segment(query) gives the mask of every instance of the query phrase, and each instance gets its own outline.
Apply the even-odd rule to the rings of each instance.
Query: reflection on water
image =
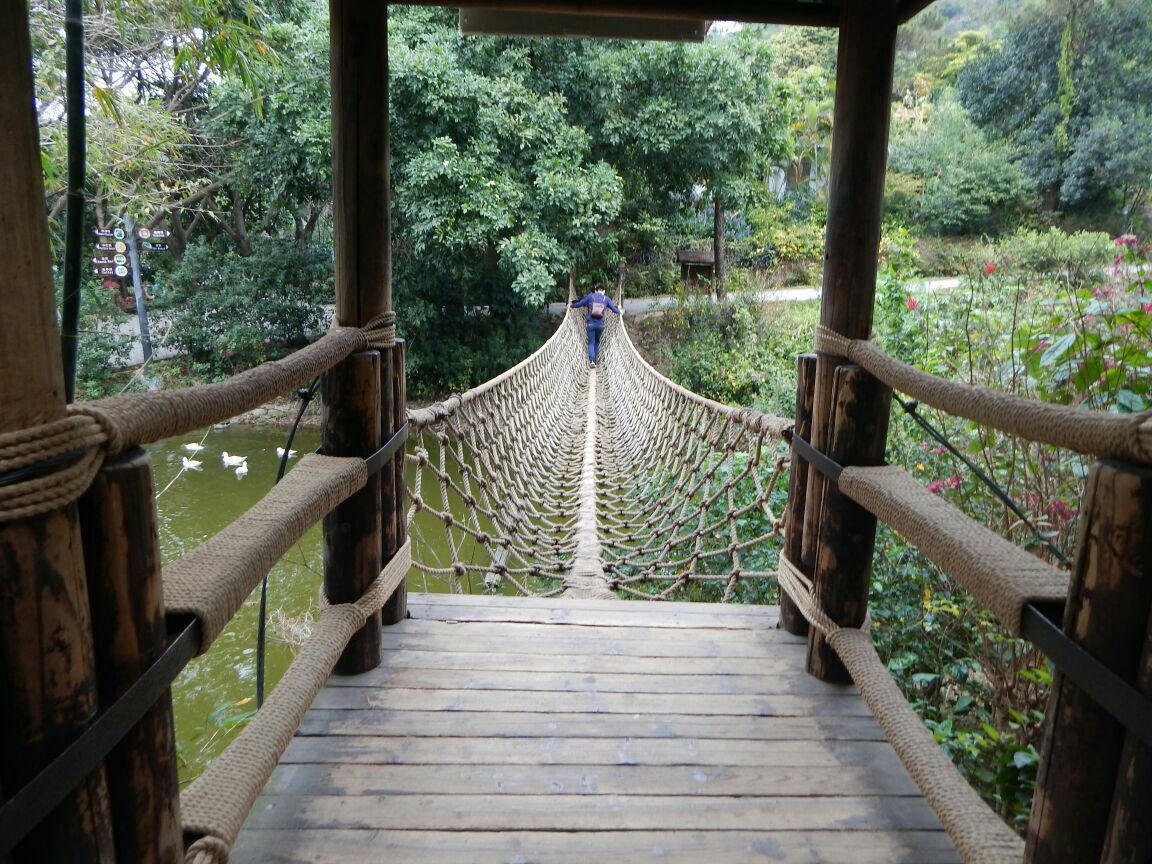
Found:
[[[275,448],[284,446],[287,430],[234,426],[161,442],[149,447],[155,475],[160,542],[163,561],[169,563],[228,525],[258,501],[273,485],[279,461]],[[192,778],[228,743],[255,707],[256,641],[259,593],[257,589],[206,655],[192,661],[174,685],[173,694],[182,783]],[[295,645],[317,611],[322,569],[321,530],[316,526],[269,574],[269,610],[278,610],[271,617],[267,661],[269,687],[279,679],[293,655]],[[320,436],[316,430],[300,430],[293,446],[301,455],[316,450]],[[223,464],[223,454],[246,457],[243,466]],[[204,449],[192,454],[182,445],[201,442]],[[201,463],[185,469],[185,461]]]

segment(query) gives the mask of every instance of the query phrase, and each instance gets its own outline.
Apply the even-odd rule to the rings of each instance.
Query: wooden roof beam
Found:
[[[700,0],[636,0],[630,3],[621,3],[603,0],[495,0],[424,0],[417,5],[433,5],[464,9],[482,8],[499,11],[579,14],[609,17],[625,17],[682,20],[732,20],[745,22],[827,27],[838,27],[840,18],[840,0],[785,0],[769,3],[752,0],[717,0],[711,3]],[[413,5],[402,0],[400,5]]]

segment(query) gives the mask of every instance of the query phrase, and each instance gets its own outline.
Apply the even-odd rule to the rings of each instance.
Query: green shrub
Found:
[[[327,250],[269,238],[256,238],[252,255],[244,258],[208,243],[192,245],[170,279],[169,286],[175,298],[172,343],[184,353],[197,371],[210,377],[223,377],[285,355],[306,344],[323,330],[326,316],[322,303],[333,298],[331,253]]]
[[[998,261],[1016,272],[1027,274],[1055,274],[1074,268],[1086,271],[1105,267],[1111,260],[1115,251],[1110,237],[1106,233],[1083,231],[1069,234],[1054,227],[1045,232],[1028,229],[1021,229],[1000,243],[998,249]]]

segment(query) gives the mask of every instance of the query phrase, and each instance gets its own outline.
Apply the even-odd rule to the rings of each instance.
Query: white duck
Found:
[[[231,455],[226,451],[222,451],[222,461],[225,466],[236,467],[246,463],[246,456]]]
[[[283,458],[286,451],[289,458],[293,457],[297,454],[297,450],[291,449],[285,451],[285,448],[277,446],[276,448],[276,453],[278,457]]]
[[[186,457],[182,457],[182,468],[186,470],[200,470],[202,463],[200,460],[194,460]]]
[[[242,463],[236,467],[235,472],[237,478],[241,478],[248,473],[248,468],[246,463]]]
[[[182,448],[187,451],[194,454],[204,449],[200,443],[194,442],[182,444]]]

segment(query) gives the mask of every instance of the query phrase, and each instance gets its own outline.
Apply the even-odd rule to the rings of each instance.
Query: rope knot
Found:
[[[230,845],[223,840],[215,836],[207,835],[198,839],[189,846],[185,853],[185,864],[227,864],[230,853]]]
[[[369,320],[361,330],[366,340],[367,348],[386,349],[396,346],[396,316],[395,311],[389,310]]]
[[[74,412],[69,416],[37,426],[0,434],[0,524],[50,512],[75,501],[86,491],[102,464],[111,432],[115,434],[115,426],[108,422],[107,427],[94,417]]]

